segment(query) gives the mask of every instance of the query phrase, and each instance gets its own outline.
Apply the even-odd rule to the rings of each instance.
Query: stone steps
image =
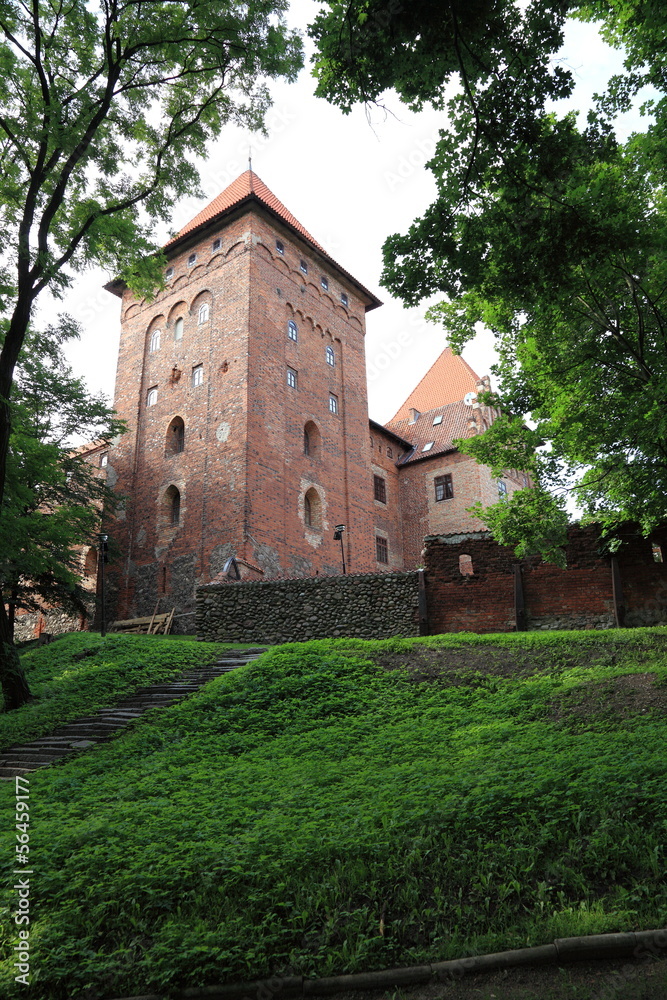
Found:
[[[94,715],[89,715],[65,724],[46,737],[40,737],[24,744],[12,746],[0,751],[0,779],[8,780],[50,765],[70,755],[110,740],[149,709],[166,707],[194,693],[210,681],[257,658],[265,648],[255,648],[247,650],[239,650],[236,656],[232,651],[205,667],[195,668],[173,682],[162,682],[140,689],[116,705],[101,709]]]

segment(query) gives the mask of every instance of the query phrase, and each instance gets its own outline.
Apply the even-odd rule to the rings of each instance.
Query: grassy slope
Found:
[[[112,996],[291,972],[317,976],[399,965],[546,942],[552,937],[663,925],[667,916],[667,892],[662,855],[667,808],[664,768],[667,631],[654,629],[629,632],[467,636],[375,643],[325,642],[279,647],[249,666],[214,682],[194,698],[141,723],[119,740],[62,766],[37,773],[31,780],[33,866],[38,875],[32,936],[35,997]],[[11,867],[12,831],[4,829],[0,855],[7,870]],[[10,958],[0,978],[0,992],[12,995]],[[13,926],[5,920],[5,956],[13,944]],[[633,690],[637,711],[622,708]],[[420,653],[424,645],[437,646],[442,655]],[[0,788],[10,806],[13,787]],[[400,665],[418,663],[417,673]]]
[[[103,638],[98,634],[81,632],[62,637],[52,644],[24,652],[21,658],[35,700],[14,712],[0,715],[0,749],[21,741],[49,734],[59,725],[118,702],[143,686],[179,676],[184,670],[191,669],[211,660],[225,647],[221,644],[187,642],[171,638],[131,636],[110,634]]]

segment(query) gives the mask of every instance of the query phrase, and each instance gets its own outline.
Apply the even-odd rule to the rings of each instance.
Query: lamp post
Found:
[[[346,527],[344,524],[340,524],[335,526],[334,535],[334,540],[340,540],[341,545],[342,567],[342,572],[344,576],[346,574],[345,555],[344,553],[343,536]]]
[[[108,535],[103,533],[98,534],[99,544],[100,583],[101,621],[101,635],[103,638],[106,634],[105,590],[105,578],[104,567],[107,560],[108,544]]]

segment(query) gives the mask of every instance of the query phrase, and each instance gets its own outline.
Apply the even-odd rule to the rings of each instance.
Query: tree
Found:
[[[161,260],[150,237],[151,224],[167,217],[176,197],[198,191],[198,176],[191,157],[204,154],[206,143],[230,120],[260,129],[269,100],[264,78],[282,76],[293,79],[302,61],[299,39],[283,25],[286,0],[72,0],[0,0],[0,232],[3,250],[0,259],[0,502],[4,491],[11,422],[10,402],[13,374],[37,297],[47,289],[57,296],[71,280],[72,273],[94,261],[122,276],[138,293],[150,295],[161,282]],[[18,663],[11,646],[5,609],[0,601],[0,675],[7,704],[21,701],[17,687]]]
[[[345,77],[341,63],[335,92],[328,76],[332,63],[323,44],[319,85],[342,104],[361,94],[376,100],[384,86],[394,82],[405,101],[429,100],[448,109],[448,118],[430,166],[438,181],[438,199],[404,236],[390,236],[385,245],[384,285],[411,306],[436,292],[447,295],[428,315],[443,325],[453,346],[460,350],[481,322],[495,333],[499,354],[499,391],[492,402],[509,414],[480,437],[459,442],[459,446],[496,470],[515,467],[533,475],[543,488],[501,503],[488,518],[497,537],[553,554],[555,539],[562,537],[563,505],[552,492],[573,493],[588,518],[601,522],[608,533],[622,520],[637,520],[646,532],[667,516],[667,218],[664,189],[667,160],[667,55],[661,43],[667,24],[664,8],[648,0],[597,2],[528,6],[523,15],[502,3],[513,33],[509,47],[470,36],[454,4],[447,11],[456,37],[451,72],[441,74],[441,87],[454,73],[460,86],[446,102],[429,72],[422,84],[416,67],[427,40],[425,16],[411,27],[413,45],[405,44],[417,93],[409,94],[400,62],[394,79],[378,72],[370,57]],[[597,22],[609,42],[626,48],[625,72],[614,77],[580,126],[574,114],[557,115],[545,102],[571,90],[569,75],[553,60],[559,31],[542,31],[541,15],[560,27],[565,14]],[[647,83],[658,93],[644,104],[650,117],[646,129],[621,143],[614,132],[617,116],[631,107]],[[358,4],[351,38],[366,33]],[[536,517],[545,523],[547,538],[536,538]],[[530,413],[535,428],[530,432],[521,415]]]
[[[76,334],[73,326],[63,324],[58,331],[52,329],[43,334],[29,333],[17,365],[16,376],[17,401],[12,404],[12,423],[5,494],[0,522],[0,590],[8,606],[11,627],[15,609],[38,610],[55,605],[72,614],[89,613],[90,595],[82,588],[80,578],[80,546],[95,544],[102,509],[115,506],[116,496],[107,486],[105,477],[87,461],[82,451],[71,447],[73,433],[107,444],[124,429],[102,397],[92,396],[85,387],[60,360],[59,351],[62,339]]]

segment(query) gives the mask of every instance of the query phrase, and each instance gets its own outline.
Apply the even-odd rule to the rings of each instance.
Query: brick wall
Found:
[[[334,637],[387,638],[394,635],[415,636],[419,634],[418,597],[418,572],[407,573],[355,575],[266,582],[247,582],[232,584],[213,584],[200,588],[197,593],[197,635],[202,640],[276,643]]]
[[[574,526],[568,531],[567,568],[563,570],[534,558],[519,562],[510,547],[499,546],[485,533],[428,537],[425,542],[429,623],[430,633],[470,630],[476,632],[514,631],[516,627],[514,596],[515,566],[520,565],[527,629],[612,627],[615,622],[612,582],[611,556],[604,550],[597,526],[591,525],[585,528]],[[620,535],[622,544],[616,556],[622,589],[622,612],[626,626],[649,625],[667,621],[667,563],[654,562],[653,544],[658,545],[667,560],[667,530],[656,531],[648,540],[629,525]],[[472,573],[461,571],[471,567]]]

